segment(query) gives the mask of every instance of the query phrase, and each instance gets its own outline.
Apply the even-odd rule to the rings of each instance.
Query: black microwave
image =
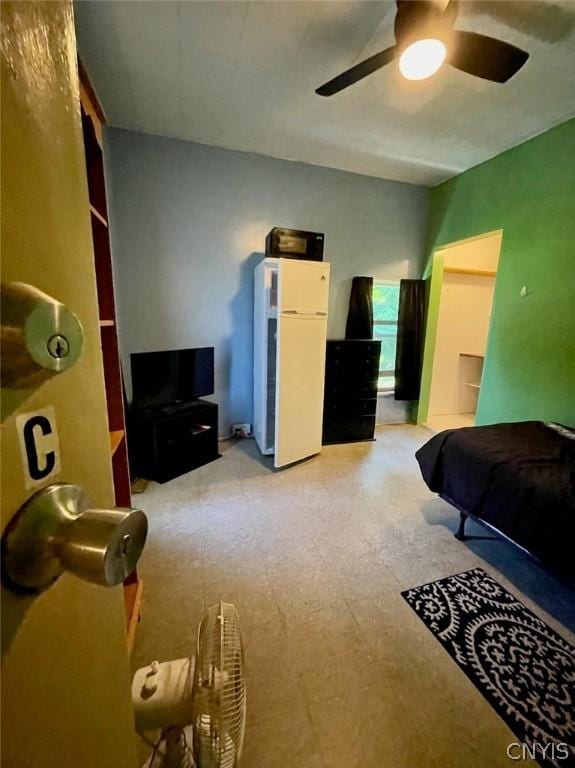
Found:
[[[316,261],[323,261],[324,234],[293,229],[274,227],[266,237],[266,257],[280,257]]]

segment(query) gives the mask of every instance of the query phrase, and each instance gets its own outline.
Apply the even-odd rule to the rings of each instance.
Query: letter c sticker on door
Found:
[[[42,485],[49,479],[59,474],[61,468],[59,443],[54,408],[50,406],[38,411],[21,414],[16,418],[16,426],[18,433],[22,458],[26,489]]]

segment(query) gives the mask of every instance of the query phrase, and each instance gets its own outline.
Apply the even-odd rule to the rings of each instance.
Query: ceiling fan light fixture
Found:
[[[402,53],[399,60],[399,68],[402,75],[409,80],[423,80],[435,74],[441,67],[446,59],[447,49],[444,43],[440,40],[436,38],[427,38],[418,40],[410,44]]]

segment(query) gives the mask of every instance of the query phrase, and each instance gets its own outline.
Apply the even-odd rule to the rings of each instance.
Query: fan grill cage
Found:
[[[236,768],[243,744],[246,710],[246,698],[243,649],[237,610],[232,604],[221,602],[209,608],[200,625],[198,640],[194,686],[194,751],[199,768]]]

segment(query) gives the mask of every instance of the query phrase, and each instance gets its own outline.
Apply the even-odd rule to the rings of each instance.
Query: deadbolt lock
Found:
[[[15,282],[2,285],[2,386],[9,389],[25,389],[39,385],[52,376],[70,368],[80,357],[83,344],[83,333],[81,325],[75,314],[65,305],[31,285]]]

